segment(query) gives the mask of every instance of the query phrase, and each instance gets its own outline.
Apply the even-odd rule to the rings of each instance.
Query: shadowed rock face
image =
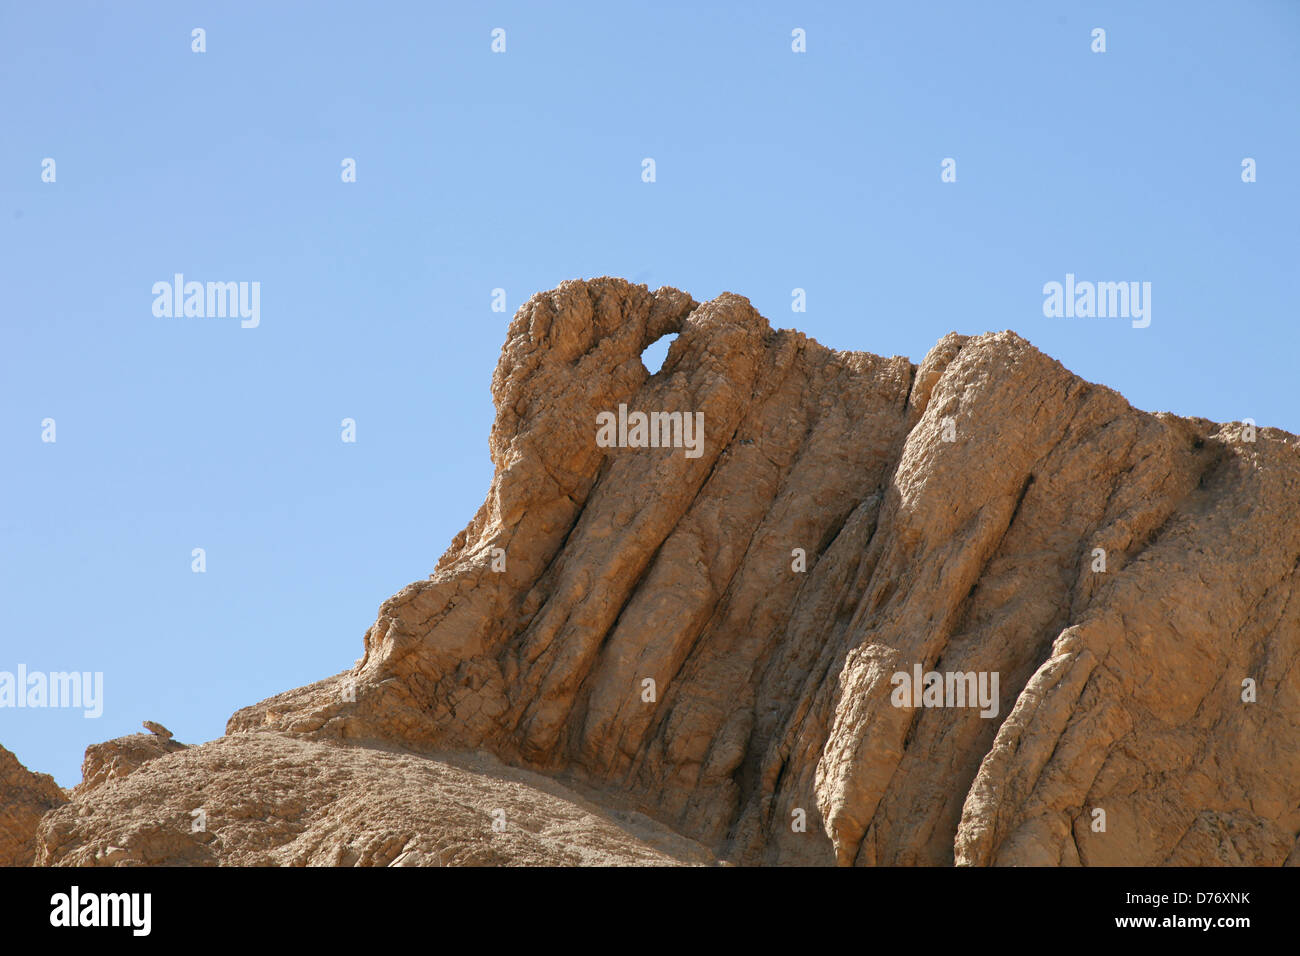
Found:
[[[1295,665],[1300,646],[1300,442],[1283,432],[1135,411],[1116,392],[1083,381],[1012,333],[944,337],[921,363],[827,349],[796,331],[774,331],[743,297],[725,294],[701,306],[684,293],[607,279],[569,282],[529,300],[513,319],[492,385],[497,412],[489,443],[496,473],[483,506],[425,579],[385,601],[352,670],[236,712],[223,740],[150,762],[150,775],[178,774],[207,747],[250,746],[267,731],[322,743],[486,752],[513,766],[560,776],[608,806],[644,813],[734,862],[798,864],[1275,864],[1300,862],[1300,680]],[[597,415],[619,409],[704,414],[703,450],[598,446]],[[995,707],[895,705],[895,673],[998,675]],[[53,863],[97,836],[68,809],[55,814],[66,824]],[[649,376],[639,357],[648,344],[678,332],[661,372]],[[92,811],[124,788],[106,787],[83,797]]]
[[[68,802],[68,796],[49,775],[32,773],[25,768],[10,751],[0,746],[0,867],[27,866],[32,864],[36,846],[35,834],[42,817],[50,810]]]

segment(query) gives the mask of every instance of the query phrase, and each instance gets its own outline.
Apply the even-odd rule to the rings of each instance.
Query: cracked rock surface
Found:
[[[605,278],[570,282],[533,297],[516,313],[491,384],[497,412],[489,442],[495,473],[484,504],[425,579],[384,602],[351,670],[237,711],[220,741],[167,753],[99,785],[85,784],[40,826],[40,862],[430,863],[460,845],[466,862],[700,862],[703,856],[745,864],[940,865],[1284,864],[1300,862],[1300,441],[1282,431],[1136,411],[1115,391],[1083,381],[1012,332],[944,337],[921,362],[831,350],[795,331],[773,330],[744,297],[728,293],[701,305],[682,292]],[[517,846],[483,836],[482,814],[496,783],[472,800],[460,786],[462,836],[412,817],[371,825],[365,787],[387,788],[398,805],[451,767],[430,754],[476,754],[567,788]],[[596,415],[618,409],[704,414],[703,451],[597,446]],[[998,675],[995,715],[970,706],[896,706],[894,674],[925,671]],[[239,794],[204,783],[265,760],[279,782]],[[591,798],[609,838],[593,851],[563,810]],[[180,811],[211,792],[207,836],[194,839]],[[658,374],[642,366],[642,350],[667,333],[678,334]]]

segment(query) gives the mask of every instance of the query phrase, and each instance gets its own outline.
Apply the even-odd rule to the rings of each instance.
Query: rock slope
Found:
[[[364,638],[364,655],[351,670],[236,712],[222,741],[171,754],[46,816],[39,849],[42,862],[86,862],[108,844],[132,843],[110,819],[127,798],[161,818],[194,797],[190,775],[217,747],[253,765],[259,747],[317,747],[325,766],[384,751],[473,752],[552,777],[621,813],[644,813],[725,860],[746,864],[1276,864],[1300,862],[1300,599],[1300,441],[1282,431],[1136,411],[1112,390],[1085,382],[1011,332],[943,338],[920,363],[828,349],[796,331],[773,330],[742,296],[726,294],[701,305],[682,292],[605,279],[569,282],[529,300],[516,314],[491,385],[497,411],[489,442],[495,474],[485,502],[430,575],[387,600]],[[312,841],[246,814],[241,837],[187,846],[149,861],[385,862],[387,852]],[[602,447],[597,416],[624,411],[703,413],[698,457],[682,447]],[[989,689],[986,703],[902,694],[897,675],[935,673]],[[651,376],[640,355],[667,333],[677,333],[662,370]],[[320,812],[355,820],[340,797]]]
[[[229,736],[149,762],[42,819],[37,865],[130,866],[472,866],[511,865],[679,865],[711,862],[709,851],[639,814],[613,814],[543,777],[503,766],[486,757],[442,758],[269,733]]]

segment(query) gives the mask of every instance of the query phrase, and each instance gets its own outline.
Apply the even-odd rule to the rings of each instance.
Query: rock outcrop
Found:
[[[141,723],[147,731],[165,740],[170,740],[173,736],[172,732],[162,725],[154,721],[146,720]]]
[[[49,775],[33,773],[25,768],[10,751],[0,746],[0,866],[27,866],[33,863],[36,846],[36,830],[43,816],[51,810],[68,802],[68,796]]]
[[[83,758],[82,773],[82,782],[73,789],[74,795],[80,795],[100,787],[109,780],[123,778],[134,772],[147,762],[170,753],[185,749],[187,745],[166,737],[151,734],[131,734],[88,747]]]
[[[943,338],[921,363],[828,349],[795,331],[775,330],[739,295],[698,304],[684,293],[607,279],[569,282],[529,300],[514,317],[492,385],[497,412],[489,443],[496,471],[485,502],[427,579],[410,585],[383,604],[352,669],[236,712],[222,740],[161,758],[49,815],[42,827],[42,862],[91,862],[133,843],[112,808],[132,803],[140,827],[182,828],[205,761],[251,765],[267,747],[341,769],[386,751],[480,753],[563,782],[613,812],[646,814],[725,860],[748,864],[1276,864],[1300,862],[1300,598],[1300,441],[1278,430],[1136,411],[1112,390],[1085,382],[1011,332]],[[149,862],[391,862],[390,849],[425,863],[453,834],[401,844],[399,824],[376,832],[346,799],[286,771],[283,809],[231,812],[227,828],[121,859]],[[703,440],[695,451],[667,426],[660,447],[607,447],[596,440],[599,414],[626,417],[634,446],[633,412],[703,413]],[[678,334],[658,374],[642,366],[642,350],[669,332]],[[939,674],[938,698],[905,692],[898,675]],[[334,823],[305,822],[308,806]]]

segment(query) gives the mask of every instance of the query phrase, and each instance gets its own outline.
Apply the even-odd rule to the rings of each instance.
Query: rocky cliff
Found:
[[[0,866],[25,866],[32,862],[35,849],[35,834],[42,818],[48,811],[67,802],[68,796],[49,775],[32,773],[22,766],[14,755],[0,746]]]
[[[547,844],[539,821],[519,861],[945,865],[1276,864],[1300,862],[1300,598],[1300,441],[1274,429],[1139,412],[1112,390],[1082,380],[1011,332],[943,338],[921,362],[827,349],[796,331],[776,330],[737,294],[698,304],[684,293],[607,279],[569,282],[529,300],[514,317],[492,384],[496,415],[489,442],[495,473],[485,502],[426,579],[408,586],[382,605],[352,669],[236,712],[222,740],[157,756],[135,772],[91,786],[42,818],[39,862],[393,862],[431,862],[474,843],[453,860],[509,861],[482,848],[503,791],[448,755],[471,755],[557,789],[529,815],[590,822]],[[278,783],[206,790],[207,834],[178,841],[205,781],[266,760]],[[434,824],[407,791],[436,792],[440,778],[466,809],[455,826]],[[366,785],[408,808],[377,817],[354,806]],[[647,345],[676,332],[663,369],[650,375],[640,358]],[[593,838],[606,852],[573,850]]]

